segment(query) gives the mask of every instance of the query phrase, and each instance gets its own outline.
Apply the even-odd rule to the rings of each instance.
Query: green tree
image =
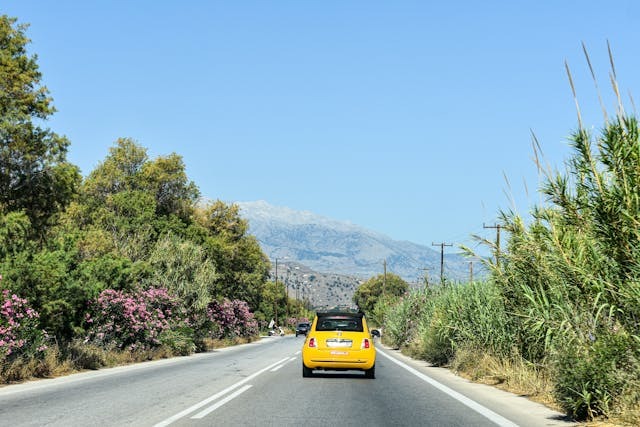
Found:
[[[199,193],[197,187],[187,179],[182,159],[176,154],[152,160],[147,156],[147,150],[128,138],[117,139],[104,161],[90,173],[81,188],[78,202],[73,204],[68,211],[70,222],[85,231],[79,242],[88,254],[100,255],[112,252],[136,261],[148,258],[155,245],[158,236],[171,232],[183,235],[192,222],[191,214]]]
[[[181,299],[185,308],[191,313],[203,311],[214,298],[212,290],[216,277],[215,266],[207,257],[206,250],[189,240],[182,240],[174,235],[167,235],[158,241],[150,259],[150,263],[154,272],[150,280],[152,285],[163,287],[171,291]]]
[[[284,284],[282,282],[268,281],[263,288],[261,301],[259,310],[256,314],[257,318],[263,321],[268,322],[272,319],[276,321],[280,325],[285,325],[286,309],[286,293]]]
[[[269,262],[254,236],[248,234],[248,222],[240,217],[238,205],[228,205],[220,201],[216,201],[199,210],[196,215],[198,223],[206,230],[207,234],[204,244],[215,263],[218,276],[215,285],[215,293],[219,296],[247,301],[253,310],[258,309],[262,295],[262,291],[269,274]]]
[[[129,138],[120,138],[115,143],[105,160],[95,169],[90,174],[83,187],[83,195],[88,205],[105,203],[108,197],[124,192],[131,192],[140,191],[151,195],[155,202],[155,214],[160,217],[174,215],[187,223],[192,212],[192,208],[199,197],[199,191],[196,185],[187,178],[185,167],[181,157],[175,153],[168,156],[150,160],[147,154],[147,150]]]
[[[196,203],[200,195],[199,191],[195,183],[189,181],[186,174],[185,167],[182,157],[174,153],[167,156],[163,156],[159,157],[153,161],[145,163],[141,171],[141,176],[144,188],[148,192],[154,196],[156,203],[156,211],[159,216],[175,215],[180,218],[188,222],[192,213],[194,204]]]
[[[23,211],[18,212],[10,212],[6,214],[0,213],[0,260],[25,250],[28,246],[28,238],[31,228],[31,224],[29,219]]]
[[[15,24],[17,19],[2,15],[0,19],[0,213],[5,214],[14,211],[24,211],[31,223],[33,235],[41,240],[54,215],[64,209],[75,193],[81,178],[77,167],[67,162],[66,157],[69,140],[40,125],[55,112],[48,89],[41,85],[41,75],[36,61],[37,57],[28,55],[26,47],[30,41],[25,34],[27,26]]]
[[[368,315],[372,314],[375,306],[382,296],[389,297],[395,296],[398,297],[403,295],[408,291],[409,287],[407,283],[400,277],[392,273],[387,273],[386,275],[382,274],[371,278],[357,288],[352,299],[356,305]]]

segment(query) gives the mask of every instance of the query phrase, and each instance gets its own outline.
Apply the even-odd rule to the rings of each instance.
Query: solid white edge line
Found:
[[[230,401],[246,391],[252,387],[252,385],[245,385],[245,386],[233,393],[206,409],[191,417],[191,419],[200,419],[204,417]]]
[[[428,376],[409,366],[393,357],[378,349],[376,349],[378,354],[382,355],[401,367],[453,398],[500,426],[503,427],[518,427],[518,425],[496,413],[460,393],[442,384]]]
[[[153,427],[165,427],[185,416],[208,404],[242,385],[268,370],[282,363],[289,359],[287,357],[262,369],[238,382],[200,402],[195,404],[188,408],[154,425]]]

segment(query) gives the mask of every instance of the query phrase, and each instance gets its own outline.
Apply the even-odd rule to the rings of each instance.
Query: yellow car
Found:
[[[375,378],[375,365],[376,353],[372,336],[379,336],[379,332],[375,330],[369,331],[363,312],[337,311],[324,311],[317,312],[306,338],[302,352],[303,377],[311,377],[314,370],[359,370],[364,371],[366,378]]]

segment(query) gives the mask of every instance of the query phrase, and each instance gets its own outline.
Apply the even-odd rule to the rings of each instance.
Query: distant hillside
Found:
[[[431,283],[439,282],[440,270],[440,251],[432,248],[406,241],[398,241],[379,233],[368,230],[348,222],[334,220],[305,211],[297,211],[284,207],[275,207],[264,201],[255,202],[237,202],[241,210],[241,215],[249,221],[250,232],[256,236],[266,254],[273,260],[277,258],[282,261],[296,262],[318,272],[356,277],[365,280],[383,272],[383,260],[387,261],[387,271],[399,275],[410,283],[424,282],[425,270]],[[445,254],[445,263],[444,274],[447,279],[455,281],[467,281],[469,277],[469,260],[459,254]],[[484,273],[477,259],[473,266],[475,278]]]

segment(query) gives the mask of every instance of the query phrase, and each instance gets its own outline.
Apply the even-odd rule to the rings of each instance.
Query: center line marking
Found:
[[[252,385],[245,385],[245,386],[223,399],[219,401],[210,407],[206,409],[191,417],[191,419],[200,419],[219,408],[220,407],[252,387]]]
[[[208,404],[244,384],[250,381],[259,375],[289,359],[288,357],[266,367],[243,379],[221,391],[198,403],[154,425],[154,427],[165,427],[185,416]]]
[[[282,368],[287,363],[294,359],[293,357],[289,358],[289,359],[284,361],[281,365],[277,366],[272,369],[271,368],[271,372],[275,372]]]

